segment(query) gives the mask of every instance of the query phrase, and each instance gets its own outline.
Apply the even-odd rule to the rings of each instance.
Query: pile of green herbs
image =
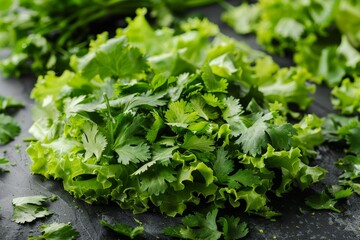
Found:
[[[334,108],[345,114],[359,113],[360,105],[360,84],[359,80],[360,70],[360,0],[331,0],[327,1],[315,0],[304,1],[300,0],[260,0],[253,4],[244,3],[237,7],[227,5],[228,10],[223,16],[223,20],[233,27],[235,31],[242,34],[255,33],[259,44],[270,53],[285,54],[291,53],[296,64],[304,67],[313,75],[311,79],[318,83],[324,82],[332,88],[332,101]]]
[[[53,71],[39,78],[31,94],[36,103],[34,114],[35,122],[29,130],[37,140],[32,142],[27,150],[32,161],[31,170],[46,177],[62,180],[65,191],[89,203],[113,201],[123,208],[138,213],[155,210],[170,216],[182,216],[195,207],[199,212],[184,218],[184,227],[165,231],[168,235],[197,239],[238,239],[246,235],[247,228],[238,218],[217,214],[222,209],[235,208],[243,212],[270,218],[281,214],[271,207],[271,199],[280,197],[294,188],[305,189],[318,182],[325,176],[326,171],[319,166],[311,166],[309,162],[316,154],[315,148],[323,142],[322,129],[323,120],[313,115],[306,115],[303,119],[296,110],[305,110],[311,103],[314,86],[305,82],[311,75],[302,67],[280,68],[270,57],[220,33],[218,27],[205,19],[188,19],[175,29],[166,27],[154,29],[145,18],[146,10],[139,9],[135,18],[128,21],[127,27],[118,29],[115,38],[109,38],[106,32],[99,35],[91,43],[87,54],[83,56],[72,56],[70,64],[73,70],[66,70],[59,76]],[[290,123],[286,116],[292,116],[297,123]],[[218,225],[222,226],[221,230],[217,230]]]
[[[173,13],[185,10],[191,8],[208,4],[218,1],[219,0],[188,0],[184,1],[176,0],[112,0],[108,1],[90,0],[64,0],[60,1],[42,0],[2,0],[0,8],[0,48],[6,48],[10,51],[7,58],[1,60],[0,67],[3,75],[8,76],[21,76],[31,74],[39,75],[44,74],[49,70],[53,70],[59,73],[69,68],[68,64],[71,54],[84,55],[87,49],[86,47],[97,31],[107,29],[115,28],[121,24],[120,17],[134,15],[135,9],[139,7],[146,7],[152,10],[152,14],[158,24],[162,25],[166,25],[173,21],[174,16]]]

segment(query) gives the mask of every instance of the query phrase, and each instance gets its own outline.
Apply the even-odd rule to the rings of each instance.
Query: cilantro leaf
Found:
[[[217,76],[214,75],[209,65],[204,65],[203,69],[202,78],[204,82],[205,87],[206,87],[208,92],[222,92],[227,93],[227,91],[228,83],[226,79],[217,79]]]
[[[97,159],[101,159],[100,158],[107,144],[106,138],[98,131],[98,129],[97,125],[89,123],[84,126],[84,132],[82,136],[82,139],[83,145],[86,151],[84,158],[86,160],[95,155]]]
[[[168,125],[176,127],[184,128],[188,128],[189,123],[193,122],[198,119],[197,112],[193,112],[188,103],[183,100],[178,101],[170,103],[169,105],[169,109],[166,111],[165,116]]]
[[[195,135],[188,133],[184,135],[184,143],[182,144],[182,148],[190,150],[196,150],[204,152],[210,152],[214,150],[214,144],[213,140],[210,139],[205,136],[201,136],[200,138]]]
[[[149,171],[148,171],[142,175],[142,177],[140,189],[145,192],[145,191],[149,193],[147,194],[154,195],[159,195],[160,193],[164,193],[168,187],[168,183],[172,183],[178,179],[174,176],[175,172],[171,169],[162,167],[157,167],[159,168],[154,168]]]
[[[218,118],[218,114],[214,109],[209,106],[207,106],[205,100],[200,96],[196,96],[192,98],[191,97],[190,103],[191,101],[191,107],[197,112],[199,116],[205,119],[205,120],[214,119]]]
[[[148,162],[143,165],[132,174],[133,175],[137,175],[142,173],[146,171],[152,166],[158,163],[160,163],[165,166],[167,166],[170,160],[171,158],[172,160],[174,150],[178,149],[178,146],[173,146],[175,147],[163,148],[157,148],[153,150],[152,155],[153,153],[152,160]]]
[[[255,170],[245,169],[241,170],[239,170],[234,174],[230,176],[228,176],[228,186],[232,188],[238,188],[240,184],[244,186],[254,187],[262,184],[261,183],[260,177],[256,172]]]
[[[79,232],[73,228],[70,224],[71,223],[61,223],[53,222],[55,223],[47,224],[42,224],[39,228],[42,233],[42,235],[38,236],[31,236],[27,239],[32,240],[40,240],[42,239],[47,240],[73,240],[78,238],[79,236]]]
[[[247,225],[243,222],[240,223],[240,219],[235,217],[227,216],[222,217],[218,218],[218,210],[214,209],[206,214],[206,215],[198,212],[185,216],[182,220],[183,224],[179,226],[165,228],[163,231],[165,235],[185,239],[212,239],[216,240],[221,238],[230,240],[231,239],[233,240],[242,238],[246,236],[248,232]],[[222,227],[222,231],[219,227],[217,223],[219,223]]]
[[[54,214],[47,209],[47,208],[42,206],[43,202],[49,199],[45,196],[38,195],[40,196],[34,196],[24,197],[14,198],[12,202],[14,209],[12,217],[12,221],[19,223],[31,222],[36,219],[39,218],[45,217],[52,214]]]
[[[297,131],[289,124],[285,124],[278,126],[267,122],[273,118],[273,113],[269,113],[258,118],[250,127],[243,131],[241,137],[235,142],[242,145],[242,147],[246,153],[250,153],[253,157],[261,153],[262,149],[266,148],[267,144],[271,143],[271,144],[278,149],[288,149],[291,145],[291,138]]]
[[[332,210],[336,212],[340,212],[340,210],[335,207],[337,200],[341,199],[346,198],[352,195],[352,189],[350,188],[344,189],[343,187],[335,185],[329,185],[331,186],[327,186],[325,190],[324,190],[320,193],[315,193],[306,198],[305,203],[309,206],[315,209],[327,209]]]
[[[245,222],[240,222],[240,218],[231,216],[227,216],[223,217],[220,217],[218,221],[222,226],[223,227],[223,231],[224,239],[227,240],[232,240],[244,238],[247,235],[249,231]]]
[[[324,135],[326,140],[331,141],[337,142],[338,141],[345,140],[349,147],[347,150],[358,155],[360,154],[359,141],[358,137],[360,133],[360,125],[358,117],[349,117],[332,114],[326,118],[324,125]]]
[[[118,155],[118,162],[123,164],[127,166],[130,162],[135,163],[147,161],[150,157],[150,151],[149,146],[143,143],[142,143],[138,145],[132,145],[128,144],[126,145],[118,146],[115,150]]]
[[[288,123],[287,123],[280,126],[273,125],[269,125],[267,130],[266,131],[269,135],[271,142],[271,144],[274,148],[279,149],[289,149],[292,143],[292,139],[291,137],[296,134],[296,131],[292,125]]]
[[[158,135],[160,129],[164,126],[164,122],[162,118],[161,118],[159,114],[155,109],[152,113],[153,118],[154,116],[154,121],[146,136],[146,138],[149,142],[154,143]]]
[[[133,239],[138,236],[141,235],[144,230],[144,227],[141,225],[135,226],[137,227],[132,227],[128,225],[119,223],[117,223],[113,225],[109,223],[105,220],[100,220],[100,224],[105,227],[109,228],[114,231],[124,236],[126,236],[132,239]]]
[[[82,75],[90,79],[98,74],[103,79],[107,77],[115,76],[120,78],[125,77],[132,77],[142,73],[147,69],[147,65],[144,58],[140,52],[137,48],[133,48],[127,45],[125,37],[118,37],[120,38],[111,39],[97,48],[95,52],[92,52],[79,59],[78,60],[77,68]],[[119,59],[115,62],[114,59]]]
[[[215,240],[220,238],[222,234],[218,229],[217,222],[216,224],[216,219],[218,211],[217,209],[213,210],[213,211],[209,212],[205,215],[197,212],[195,214],[186,216],[182,219],[183,225],[179,227],[171,228],[164,229],[164,233],[167,235],[178,237],[185,239],[213,239]]]
[[[215,176],[216,176],[218,181],[221,183],[226,183],[228,179],[228,175],[234,170],[234,162],[227,158],[227,156],[228,152],[223,149],[225,148],[219,148],[216,153],[216,159],[213,166]]]
[[[15,138],[20,132],[20,130],[21,130],[19,126],[12,117],[2,114],[0,114],[0,144],[5,144],[9,142]]]
[[[340,159],[336,164],[339,169],[343,170],[343,172],[339,177],[339,183],[344,186],[348,186],[352,188],[354,192],[360,195],[360,187],[358,181],[360,178],[360,170],[359,172],[360,166],[360,158],[357,156],[350,155],[346,155],[346,156]]]
[[[337,201],[326,193],[327,192],[321,192],[323,193],[313,195],[309,197],[305,200],[306,205],[307,205],[313,208],[314,209],[327,209],[332,210],[336,212],[340,212],[340,210],[336,208],[335,207],[335,203],[336,205]]]

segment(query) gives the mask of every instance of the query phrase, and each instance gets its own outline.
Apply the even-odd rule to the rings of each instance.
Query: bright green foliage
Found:
[[[262,153],[262,149],[266,148],[267,144],[271,144],[278,149],[288,149],[291,145],[292,137],[297,131],[289,124],[284,124],[280,126],[277,126],[268,122],[269,120],[273,119],[273,113],[269,113],[263,116],[254,118],[256,121],[248,128],[244,130],[241,137],[236,141],[241,144],[245,153],[250,153],[253,157]]]
[[[48,198],[45,196],[38,195],[40,196],[34,196],[24,197],[14,198],[12,202],[14,208],[12,218],[11,220],[15,222],[20,223],[31,222],[38,218],[42,218],[52,214],[54,214],[47,209],[47,208],[42,206],[44,201],[46,201]]]
[[[359,169],[360,167],[360,144],[359,140],[360,132],[360,122],[357,116],[352,117],[340,116],[342,115],[329,114],[324,124],[323,129],[324,136],[327,141],[348,144],[345,151],[346,155],[338,161],[336,163],[337,167],[344,171],[339,177],[339,182],[341,185],[350,187],[354,192],[360,195],[360,186],[358,182],[359,181],[360,173]]]
[[[97,159],[101,158],[102,153],[105,148],[107,144],[106,138],[102,135],[98,131],[97,125],[88,123],[90,124],[85,125],[84,128],[84,133],[82,136],[82,141],[86,152],[84,157],[85,159],[86,160],[93,156],[94,154]]]
[[[110,1],[86,0],[66,0],[53,2],[49,1],[25,0],[18,1],[2,0],[0,8],[0,48],[8,47],[12,53],[0,62],[0,68],[5,76],[16,76],[25,75],[30,73],[45,74],[50,70],[61,72],[69,67],[69,60],[72,54],[84,55],[87,51],[87,47],[90,42],[91,48],[99,44],[100,40],[94,41],[97,32],[117,26],[119,16],[125,17],[134,14],[136,9],[140,7],[146,7],[152,10],[152,16],[156,18],[158,25],[168,25],[173,22],[175,12],[183,12],[187,9],[217,2],[222,0],[189,0],[185,1],[175,0],[170,1],[164,0],[114,0]],[[126,51],[124,57],[115,62],[109,58],[107,63],[99,51],[96,57],[89,57],[89,64],[87,70],[91,69],[93,62],[101,59],[103,66],[101,74],[106,70],[110,70],[109,74],[113,74],[122,63],[122,71],[126,67],[136,66],[130,59],[136,60],[137,52]],[[86,73],[93,74],[97,67]],[[103,21],[110,18],[105,25]],[[140,31],[146,36],[146,32]]]
[[[240,218],[239,218],[232,216],[225,216],[219,218],[218,223],[222,226],[222,230],[224,237],[225,240],[233,240],[243,238],[248,234],[248,229],[246,223],[242,222],[240,222]]]
[[[12,0],[5,0],[1,3],[3,4],[0,6],[0,11],[8,10],[11,6],[12,6],[13,2]]]
[[[332,96],[333,96],[331,100],[334,107],[334,108],[339,110],[344,114],[350,114],[356,112],[360,112],[360,77],[358,75],[354,75],[354,79],[352,81],[348,78],[344,79],[340,86],[336,86],[332,91]]]
[[[18,124],[12,117],[2,114],[0,114],[0,144],[6,144],[15,138],[19,134],[21,129],[20,128]]]
[[[314,209],[327,209],[332,210],[336,212],[340,212],[340,210],[335,207],[337,200],[341,199],[346,198],[352,195],[352,189],[350,188],[345,189],[340,186],[334,185],[329,187],[320,193],[316,193],[308,197],[305,202],[307,205]]]
[[[297,134],[293,138],[293,145],[299,147],[302,151],[303,156],[312,157],[316,155],[315,147],[319,146],[324,142],[324,138],[322,130],[323,124],[326,119],[320,118],[313,114],[306,114],[300,122],[294,125],[295,130],[296,128]]]
[[[53,222],[55,223],[47,224],[42,224],[39,228],[42,233],[42,235],[38,236],[29,236],[28,240],[74,240],[78,238],[79,236],[79,232],[72,227],[70,223],[61,223]]]
[[[131,226],[125,224],[117,223],[113,225],[104,220],[102,220],[101,219],[100,224],[124,236],[126,236],[133,240],[135,238],[139,235],[144,231],[144,227],[141,225],[135,227],[131,227]]]
[[[244,222],[240,222],[239,218],[230,216],[218,217],[218,210],[216,209],[207,213],[206,215],[198,212],[192,215],[185,216],[182,220],[183,224],[179,226],[171,227],[164,229],[164,233],[169,236],[175,237],[183,239],[210,239],[214,240],[219,239],[224,239],[231,240],[240,239],[246,236],[248,232],[247,226]]]
[[[322,192],[322,193],[314,195],[311,196],[306,199],[305,203],[312,208],[315,209],[319,210],[320,209],[327,209],[332,210],[336,212],[340,212],[340,210],[334,207],[337,202],[336,199],[334,199],[326,193],[324,192]]]
[[[343,140],[345,140],[349,147],[347,150],[348,151],[355,154],[359,156],[360,154],[360,140],[359,136],[360,132],[360,123],[358,117],[349,117],[332,114],[328,115],[323,127],[324,135],[326,140],[336,142]]]
[[[2,158],[0,158],[0,163],[1,165],[5,165],[8,166],[9,165],[9,161],[4,157]],[[0,168],[0,172],[5,172],[9,170],[6,170],[1,167]]]
[[[243,4],[237,7],[231,7],[233,6],[224,5],[227,7],[227,11],[221,16],[222,20],[232,27],[233,28],[235,32],[242,34],[248,34],[254,32],[255,30],[256,25],[259,20],[260,12],[260,10],[257,5],[253,4],[249,5],[248,3],[244,2]]]
[[[16,101],[15,100],[11,98],[7,98],[2,96],[0,96],[0,112],[3,112],[11,108],[19,108],[24,106],[24,104],[20,102]]]
[[[271,218],[279,214],[271,210],[267,196],[272,192],[279,196],[295,187],[303,189],[320,180],[325,172],[321,168],[308,166],[302,153],[314,146],[315,142],[305,146],[294,142],[297,132],[293,125],[287,122],[285,115],[289,113],[289,105],[294,103],[305,109],[310,102],[306,90],[312,88],[304,85],[304,71],[299,68],[282,69],[267,56],[219,33],[218,28],[207,20],[191,19],[181,24],[177,31],[170,28],[153,29],[145,19],[145,9],[140,9],[133,20],[129,19],[127,28],[117,30],[115,38],[108,40],[106,34],[101,35],[93,44],[90,53],[72,59],[73,72],[67,71],[57,77],[52,71],[39,79],[31,95],[38,105],[34,111],[34,124],[29,130],[38,140],[31,143],[27,151],[32,161],[31,170],[46,177],[62,180],[65,190],[89,203],[114,201],[123,208],[138,213],[145,212],[152,208],[170,216],[182,215],[185,210],[193,206],[241,207],[244,211]],[[200,224],[206,231],[202,232],[191,226],[187,231],[187,235],[198,234],[215,238],[228,233],[230,239],[235,239],[246,231],[244,225],[230,218],[216,223],[216,211],[209,213],[209,221],[205,224],[199,214],[186,220],[189,225]],[[274,186],[276,171],[283,173],[281,187]],[[137,65],[129,65],[127,58],[136,59]],[[275,92],[270,91],[272,84],[276,85]],[[306,138],[307,131],[303,130],[301,137]]]
[[[298,0],[261,0],[256,3],[251,5],[244,3],[237,7],[229,6],[227,10],[223,15],[223,20],[231,26],[239,33],[244,33],[255,32],[259,43],[269,52],[283,54],[288,51],[294,52],[294,60],[297,65],[304,67],[313,75],[312,80],[319,82],[324,80],[327,85],[331,86],[335,86],[341,83],[342,79],[346,76],[359,73],[360,51],[359,53],[360,39],[359,29],[360,19],[360,4],[358,1],[346,0],[331,0],[327,1],[315,0],[306,1]]]
[[[98,74],[102,79],[113,76],[120,77],[135,77],[146,69],[146,65],[145,60],[140,52],[137,48],[131,48],[125,44],[126,39],[123,37],[121,38],[111,39],[105,43],[99,46],[95,51],[90,53],[80,60],[77,64],[79,71],[84,77],[88,78],[92,78]],[[114,59],[118,59],[115,62]]]
[[[336,163],[337,165],[343,172],[340,176],[340,184],[351,187],[352,190],[353,188],[353,191],[359,195],[360,195],[360,186],[359,182],[360,174],[360,156],[346,155],[345,157],[341,159]]]

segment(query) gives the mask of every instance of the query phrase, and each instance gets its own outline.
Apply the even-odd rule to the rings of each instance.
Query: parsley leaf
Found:
[[[82,141],[86,152],[84,157],[86,161],[88,159],[92,156],[95,155],[98,160],[101,157],[102,153],[105,148],[107,144],[106,138],[100,133],[99,133],[97,125],[89,123],[84,126],[84,133],[82,136]]]
[[[165,229],[164,232],[166,235],[173,234],[169,236],[179,237],[185,239],[219,239],[222,234],[218,229],[216,221],[218,210],[216,209],[210,212],[205,215],[197,212],[194,214],[185,216],[182,220],[183,226],[172,228]]]
[[[141,225],[135,226],[137,227],[132,227],[128,225],[119,223],[117,223],[113,225],[104,220],[101,220],[100,223],[101,225],[111,229],[112,230],[124,236],[126,236],[132,239],[136,238],[137,236],[141,235],[144,230],[144,227]]]
[[[216,159],[213,166],[215,176],[216,176],[218,181],[221,183],[226,183],[228,179],[228,175],[234,170],[234,162],[227,157],[228,152],[223,148],[219,148],[216,153]]]
[[[38,195],[40,196],[33,196],[25,197],[13,198],[12,202],[14,209],[13,213],[12,218],[11,220],[16,222],[19,223],[31,222],[36,219],[38,218],[42,218],[52,214],[54,214],[47,209],[47,208],[42,206],[43,202],[49,199],[45,196]]]
[[[77,67],[80,73],[84,76],[90,79],[98,74],[103,79],[107,77],[116,76],[121,78],[124,77],[133,77],[145,71],[147,67],[145,60],[140,52],[137,48],[133,48],[127,45],[125,36],[118,38],[109,40],[105,43],[99,46],[99,48],[95,51],[78,60]],[[114,59],[119,59],[115,62]]]
[[[322,192],[322,193],[314,195],[311,196],[307,198],[305,202],[306,204],[314,209],[327,209],[332,210],[336,212],[340,212],[340,210],[336,208],[335,209],[335,204],[338,202],[326,193],[324,192]]]
[[[215,148],[213,147],[214,143],[213,140],[210,139],[205,136],[200,137],[200,138],[195,135],[187,133],[184,137],[184,143],[182,144],[182,148],[188,149],[191,150],[196,150],[204,152],[210,152],[214,150]]]
[[[351,188],[344,189],[343,187],[335,185],[331,185],[333,186],[329,186],[324,190],[320,193],[316,193],[308,197],[305,202],[306,204],[314,209],[327,209],[332,210],[336,212],[340,212],[340,210],[335,207],[337,200],[346,198],[352,195],[352,193],[353,193]]]
[[[358,156],[350,155],[346,155],[346,156],[342,158],[338,161],[336,163],[337,167],[343,171],[339,178],[339,183],[344,186],[348,186],[352,188],[354,192],[360,195],[360,183],[359,185],[358,181],[360,178],[360,157]]]
[[[247,224],[243,222],[240,222],[240,218],[232,216],[227,216],[223,217],[220,217],[218,221],[222,226],[223,227],[223,231],[224,239],[227,240],[232,240],[244,238],[246,235],[247,237],[248,231]]]
[[[189,124],[189,123],[193,122],[198,119],[198,115],[197,112],[192,111],[192,110],[189,104],[183,100],[178,101],[170,103],[169,106],[169,110],[166,111],[165,116],[168,125],[181,128],[187,128]]]
[[[29,236],[28,240],[42,240],[40,239],[49,240],[73,240],[78,238],[79,236],[79,232],[74,229],[70,224],[71,223],[61,223],[53,222],[55,223],[47,224],[42,224],[39,228],[42,233],[42,235],[38,236]]]
[[[158,195],[161,193],[165,193],[166,189],[169,187],[168,183],[172,183],[178,179],[174,176],[175,172],[171,169],[157,166],[159,167],[155,167],[143,174],[142,177],[140,189],[147,192],[152,195]]]
[[[169,236],[176,237],[184,239],[211,239],[215,240],[223,237],[224,239],[233,240],[242,238],[246,236],[248,232],[247,225],[242,222],[240,224],[240,219],[235,217],[227,216],[222,217],[218,218],[218,210],[214,209],[206,214],[207,215],[197,212],[192,215],[187,215],[182,219],[183,225],[179,226],[171,227],[164,229],[164,233]],[[219,223],[222,227],[222,232],[219,227],[217,223]]]
[[[5,144],[9,142],[15,138],[20,132],[20,128],[19,126],[12,117],[2,114],[0,114],[0,144]]]
[[[275,147],[278,149],[288,149],[291,145],[292,137],[297,131],[289,124],[285,124],[278,126],[268,122],[269,120],[273,119],[273,113],[269,113],[259,117],[250,127],[243,131],[242,135],[240,137],[236,142],[242,145],[243,148],[246,153],[249,153],[253,156],[255,156],[262,153],[262,149],[266,148],[267,144],[271,143]]]
[[[126,144],[128,145],[123,145],[116,148],[115,149],[115,150],[118,155],[118,162],[127,165],[131,162],[135,163],[147,161],[150,157],[150,151],[149,147],[145,144],[141,143],[142,144],[131,146],[133,145]]]

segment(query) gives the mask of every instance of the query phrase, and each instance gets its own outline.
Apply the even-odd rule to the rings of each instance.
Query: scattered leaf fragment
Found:
[[[38,195],[36,196],[31,196],[14,198],[12,201],[13,207],[13,213],[12,218],[11,220],[17,223],[21,223],[22,224],[27,222],[31,222],[38,218],[42,218],[52,214],[54,213],[49,211],[46,207],[42,206],[44,202],[48,199],[46,196]]]

